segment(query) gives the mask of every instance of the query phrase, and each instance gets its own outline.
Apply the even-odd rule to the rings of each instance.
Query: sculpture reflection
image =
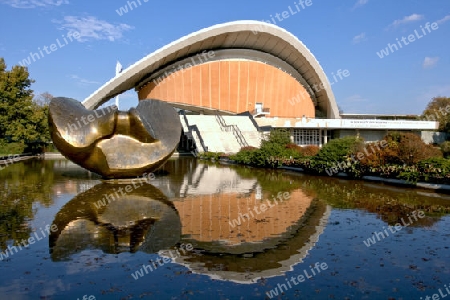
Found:
[[[149,184],[145,184],[109,202],[102,202],[105,196],[120,189],[125,190],[127,184],[113,184],[101,183],[78,195],[66,204],[57,214],[53,222],[59,230],[51,235],[49,239],[51,256],[53,260],[62,260],[67,259],[73,254],[89,248],[100,249],[107,253],[134,252],[139,251],[154,253],[162,249],[166,249],[174,245],[179,241],[181,232],[181,225],[179,216],[174,206],[160,190]]]

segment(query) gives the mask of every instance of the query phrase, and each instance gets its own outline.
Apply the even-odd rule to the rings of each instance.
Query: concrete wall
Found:
[[[422,139],[425,143],[440,144],[446,141],[448,134],[443,132],[423,131],[421,131],[421,137]]]

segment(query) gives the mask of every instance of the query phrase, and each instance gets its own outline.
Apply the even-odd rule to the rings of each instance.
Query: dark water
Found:
[[[115,183],[104,183],[97,177],[65,160],[36,160],[19,163],[0,171],[1,186],[0,219],[0,299],[84,299],[146,299],[269,299],[269,295],[276,299],[422,299],[437,294],[442,300],[450,294],[450,197],[429,192],[326,177],[316,177],[280,171],[273,171],[207,164],[188,158],[169,161],[149,184],[143,180]]]

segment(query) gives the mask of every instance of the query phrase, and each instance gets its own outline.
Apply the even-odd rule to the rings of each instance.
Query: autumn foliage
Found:
[[[419,135],[412,133],[404,133],[394,132],[387,135],[383,140],[387,141],[387,146],[383,148],[377,148],[377,145],[373,143],[366,144],[365,149],[374,149],[372,155],[368,156],[361,160],[361,164],[370,167],[378,167],[391,164],[402,165],[406,165],[410,166],[416,164],[421,161],[430,158],[442,157],[442,152],[441,150],[423,142]]]
[[[296,151],[300,154],[304,156],[312,156],[316,155],[319,151],[321,149],[317,146],[313,145],[304,146],[304,147],[291,143],[290,143],[286,145],[286,149],[291,149]]]

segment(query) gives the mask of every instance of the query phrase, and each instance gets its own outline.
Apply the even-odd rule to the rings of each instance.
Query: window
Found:
[[[315,145],[320,146],[320,137],[319,130],[298,129],[294,129],[294,134],[293,132],[294,139],[294,143],[300,146]]]
[[[259,114],[263,112],[263,104],[261,103],[256,103],[255,106],[256,113]]]

